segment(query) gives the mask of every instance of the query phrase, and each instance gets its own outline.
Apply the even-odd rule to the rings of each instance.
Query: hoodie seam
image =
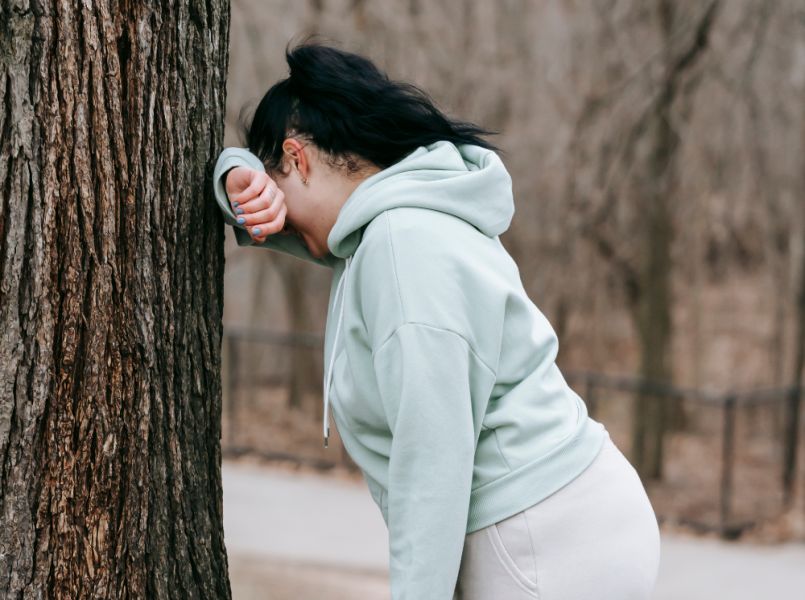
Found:
[[[387,210],[383,212],[385,219],[388,234],[387,237],[389,242],[391,255],[391,265],[397,290],[399,304],[403,322],[407,321],[404,309],[401,292],[401,287],[397,270],[396,263],[397,262],[395,249],[394,248],[393,237],[388,212]]]
[[[422,322],[408,321],[406,317],[401,292],[401,288],[396,265],[397,260],[393,240],[393,236],[388,209],[382,213],[385,218],[391,255],[391,265],[397,290],[399,304],[403,322],[392,331],[383,342],[381,342],[377,349],[372,351],[372,359],[374,360],[375,354],[381,350],[391,338],[393,338],[401,328],[407,325],[418,325],[454,334],[463,340],[474,357],[496,378],[496,371],[490,367],[476,351],[466,337],[456,331]]]
[[[465,343],[472,354],[482,366],[486,368],[496,379],[497,375],[495,370],[491,368],[475,350],[465,336],[453,330],[437,326],[422,322],[409,321],[401,324],[375,349],[373,349],[371,354],[373,362],[377,353],[380,353],[389,341],[396,336],[400,329],[407,326],[416,326],[430,328],[435,330],[452,334],[458,337]]]

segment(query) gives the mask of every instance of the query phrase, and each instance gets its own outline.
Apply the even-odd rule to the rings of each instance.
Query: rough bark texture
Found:
[[[0,591],[1,598],[230,598],[223,534],[220,443],[223,226],[209,188],[210,168],[221,147],[228,43],[229,5],[225,0],[141,3],[2,0],[0,7],[0,177],[2,212],[0,219]]]

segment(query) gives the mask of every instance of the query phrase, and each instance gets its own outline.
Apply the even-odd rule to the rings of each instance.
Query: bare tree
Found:
[[[791,384],[794,391],[791,395],[786,412],[786,438],[783,481],[786,502],[795,506],[800,502],[805,504],[805,489],[800,488],[795,490],[798,450],[803,444],[799,437],[802,424],[802,406],[805,384],[805,247],[800,246],[798,282],[795,301],[795,344]],[[801,208],[800,227],[800,241],[805,240],[805,208]],[[802,115],[801,132],[802,147],[805,148],[805,114]],[[805,164],[801,164],[802,172],[802,181],[805,185]],[[805,464],[800,463],[800,470],[805,474]],[[801,484],[805,487],[805,476]],[[805,13],[801,16],[805,19]]]
[[[591,93],[579,113],[571,153],[579,168],[592,166],[598,179],[591,199],[585,199],[575,179],[578,170],[572,169],[568,175],[567,193],[571,205],[579,206],[582,215],[580,229],[592,242],[617,275],[635,324],[640,352],[639,374],[645,379],[656,382],[671,382],[673,378],[671,345],[672,337],[672,246],[674,239],[673,199],[677,191],[679,137],[673,112],[695,86],[688,74],[704,54],[719,5],[717,0],[710,1],[694,16],[684,13],[675,2],[659,0],[642,17],[657,26],[658,50],[638,67],[619,64],[624,59],[619,51],[607,70],[612,74],[627,73],[600,92]],[[662,443],[665,430],[669,425],[682,426],[682,415],[666,413],[669,406],[664,398],[641,394],[636,400],[633,422],[631,459],[642,476],[654,478],[662,477]],[[641,107],[632,106],[619,137],[591,138],[590,132],[612,116],[622,98],[622,88],[651,68],[658,74],[649,78],[648,97]],[[614,39],[617,34],[608,14],[602,11],[603,36]],[[601,146],[592,157],[587,146],[593,138]]]
[[[95,2],[36,2],[4,0],[0,5],[0,179],[3,201],[0,222],[0,511],[0,595],[4,598],[230,598],[223,534],[220,442],[223,224],[209,188],[209,174],[222,142],[230,6],[223,0],[145,3]]]

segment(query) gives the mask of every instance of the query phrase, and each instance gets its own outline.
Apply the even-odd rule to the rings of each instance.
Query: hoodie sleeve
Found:
[[[389,468],[387,518],[389,533],[389,559],[392,600],[451,600],[456,586],[466,532],[477,435],[472,407],[474,395],[485,394],[494,381],[494,374],[479,360],[463,337],[449,330],[420,323],[405,323],[397,328],[373,354],[373,363],[385,415],[392,434]]]
[[[266,248],[292,255],[298,258],[332,268],[336,259],[331,253],[322,258],[314,257],[300,239],[293,235],[270,235],[266,237],[265,241],[259,244],[254,241],[244,225],[239,224],[232,210],[224,185],[224,174],[233,167],[246,166],[264,172],[265,168],[261,160],[247,149],[235,147],[228,147],[223,150],[217,160],[213,174],[213,186],[215,198],[223,214],[225,222],[233,227],[238,246],[253,246]]]

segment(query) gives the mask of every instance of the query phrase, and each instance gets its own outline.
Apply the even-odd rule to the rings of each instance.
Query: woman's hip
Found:
[[[567,485],[540,502],[501,521],[467,535],[454,600],[564,600],[594,598],[616,598],[620,600],[648,600],[654,586],[659,565],[660,543],[658,524],[648,497],[636,471],[607,435],[604,445],[590,466]]]

